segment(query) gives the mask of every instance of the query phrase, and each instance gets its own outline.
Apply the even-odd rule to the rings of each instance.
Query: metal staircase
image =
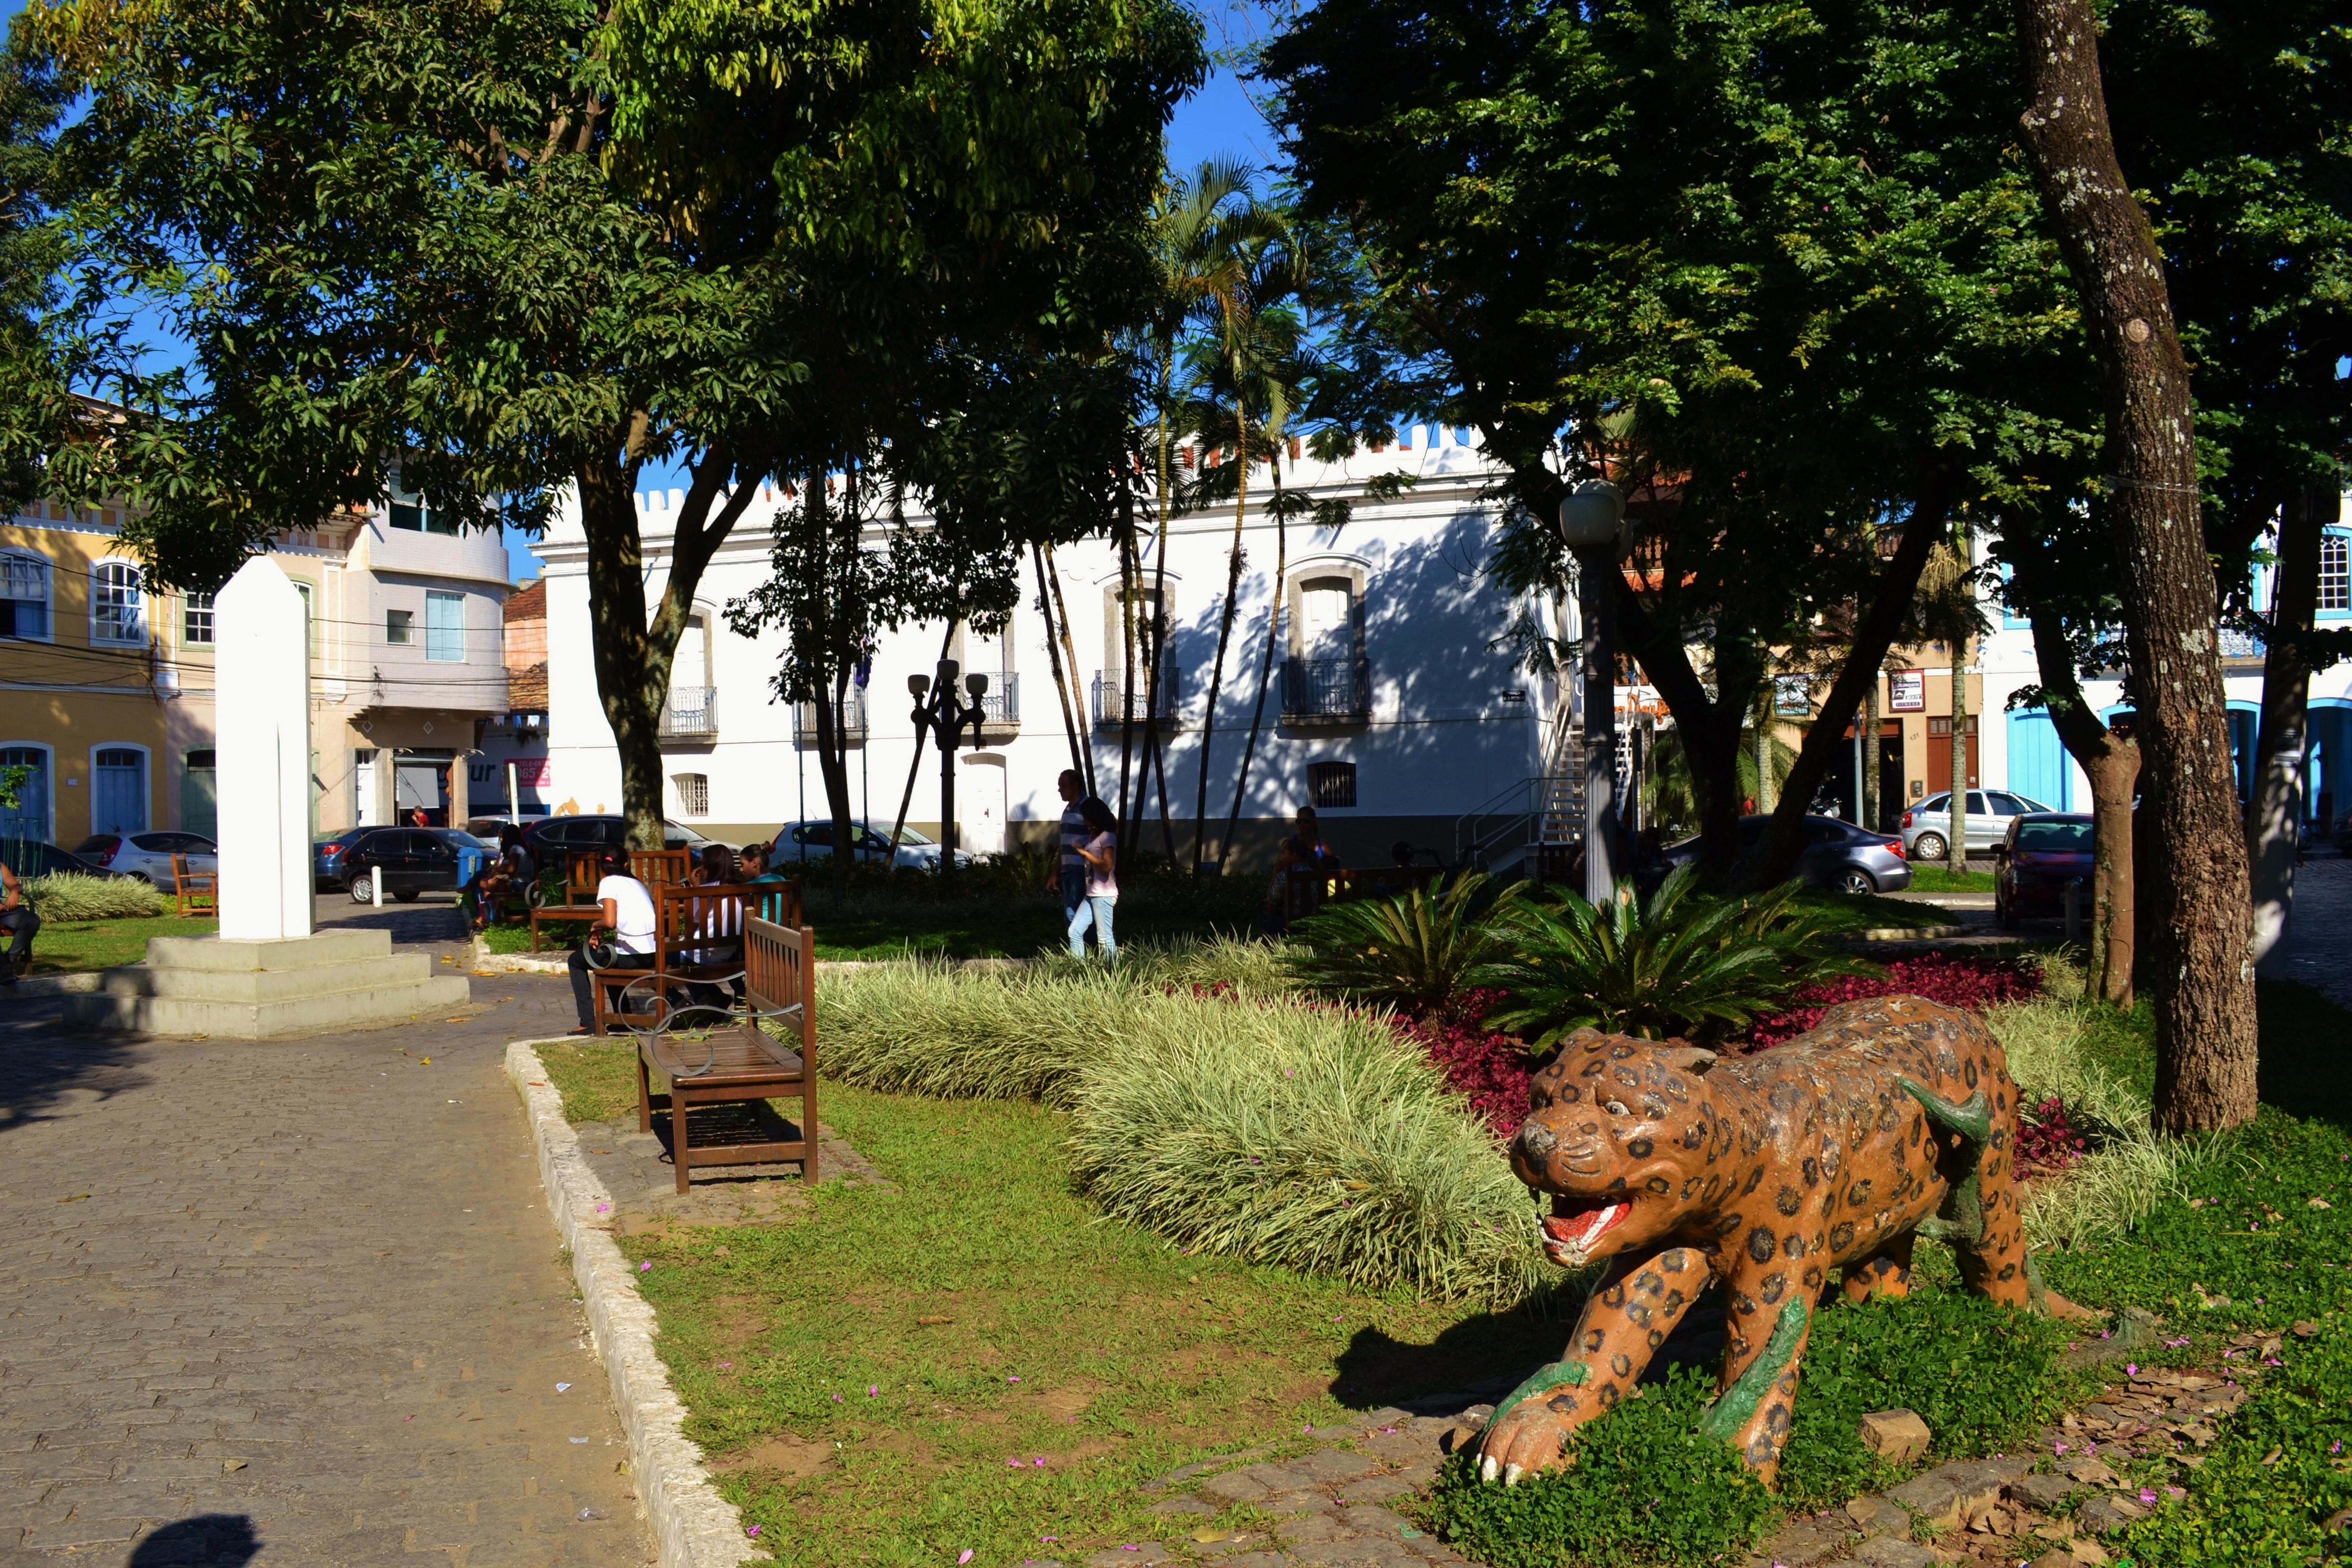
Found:
[[[1566,862],[1583,838],[1585,793],[1583,741],[1580,729],[1570,726],[1563,715],[1545,762],[1545,773],[1516,782],[1458,819],[1455,833],[1455,861],[1496,874],[1517,870],[1534,877],[1563,874]]]

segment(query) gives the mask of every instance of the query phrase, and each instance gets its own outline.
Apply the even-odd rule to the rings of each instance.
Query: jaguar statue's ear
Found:
[[[1685,1045],[1670,1045],[1657,1050],[1656,1055],[1665,1064],[1695,1076],[1704,1075],[1718,1059],[1718,1054],[1706,1048]]]

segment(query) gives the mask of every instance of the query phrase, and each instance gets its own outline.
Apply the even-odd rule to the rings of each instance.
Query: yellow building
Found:
[[[0,763],[30,769],[14,810],[0,808],[0,840],[36,837],[71,850],[93,834],[179,829],[211,837],[215,827],[212,595],[152,590],[120,537],[121,511],[40,503],[0,521]],[[496,532],[455,530],[397,492],[390,503],[281,536],[269,552],[310,604],[315,831],[391,821],[417,808],[436,823],[466,820],[467,758],[478,754],[481,721],[507,710],[500,608],[507,591],[504,548]]]

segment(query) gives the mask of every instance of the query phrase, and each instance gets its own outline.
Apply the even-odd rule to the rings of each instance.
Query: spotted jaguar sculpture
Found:
[[[1805,1035],[1760,1055],[1720,1059],[1702,1048],[1579,1030],[1531,1084],[1530,1113],[1509,1146],[1514,1173],[1551,1203],[1542,1241],[1552,1260],[1572,1268],[1606,1261],[1563,1359],[1543,1368],[1501,1404],[1478,1441],[1480,1475],[1507,1482],[1564,1464],[1570,1435],[1630,1394],[1651,1359],[1711,1279],[1723,1282],[1728,1331],[1717,1392],[1701,1430],[1729,1442],[1768,1486],[1777,1478],[1812,1315],[1835,1268],[1848,1300],[1907,1292],[1914,1237],[1925,1234],[1952,1246],[1966,1286],[1997,1302],[2051,1310],[2077,1310],[2042,1289],[2024,1247],[2011,1147],[2017,1097],[2000,1047],[1978,1017],[1913,996],[1841,1005]]]

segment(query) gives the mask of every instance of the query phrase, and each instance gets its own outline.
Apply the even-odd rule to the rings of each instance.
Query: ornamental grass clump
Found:
[[[1571,896],[1554,902],[1529,899],[1504,915],[1500,935],[1507,954],[1475,969],[1473,983],[1504,990],[1510,999],[1486,1019],[1491,1027],[1518,1032],[1539,1052],[1583,1026],[1654,1039],[1681,1037],[1705,1045],[1738,1032],[1801,987],[1839,975],[1875,973],[1875,967],[1827,947],[1820,922],[1794,903],[1797,883],[1737,900],[1699,894],[1694,866],[1678,867],[1645,901],[1627,880],[1603,908]]]
[[[1087,1064],[1076,1090],[1070,1147],[1077,1182],[1109,1215],[1150,1227],[1183,1246],[1343,1278],[1369,1289],[1403,1288],[1421,1295],[1514,1303],[1557,1276],[1540,1254],[1533,1212],[1489,1133],[1444,1087],[1439,1072],[1381,1016],[1338,1010],[1297,999],[1216,1004],[1166,997],[1126,1020],[1119,1048]]]
[[[1386,1015],[1343,1009],[1286,993],[1203,994],[1181,966],[1042,966],[1013,975],[893,963],[833,979],[818,1012],[824,1071],[857,1087],[953,1098],[1035,1099],[1070,1113],[1069,1148],[1078,1184],[1109,1215],[1151,1227],[1181,1246],[1340,1277],[1368,1288],[1507,1305],[1554,1281],[1557,1272],[1541,1257],[1533,1212],[1489,1133],[1412,1043],[1398,1037]]]
[[[59,872],[29,879],[23,888],[37,915],[46,922],[55,922],[158,917],[167,912],[165,897],[149,882],[136,878],[111,878],[71,872]]]

